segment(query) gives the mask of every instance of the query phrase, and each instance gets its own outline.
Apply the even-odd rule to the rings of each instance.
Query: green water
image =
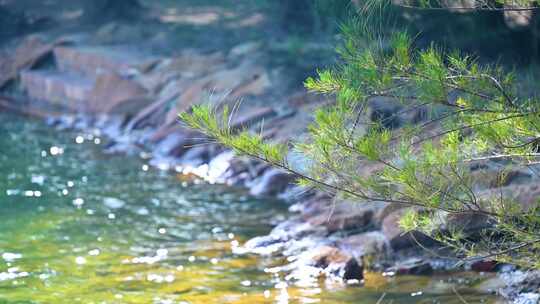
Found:
[[[284,274],[274,275],[264,272],[265,268],[280,265],[281,260],[232,253],[231,248],[251,237],[267,233],[276,219],[286,215],[286,206],[278,201],[253,199],[240,190],[217,186],[186,184],[172,174],[145,167],[144,161],[136,157],[104,155],[101,151],[105,140],[88,134],[57,132],[38,122],[25,120],[0,113],[0,303],[287,303],[375,303],[385,293],[384,303],[462,303],[451,290],[449,281],[467,278],[471,273],[436,278],[418,277],[384,278],[375,274],[367,274],[366,286],[346,288],[340,285],[296,286],[292,283],[284,284]],[[494,303],[494,298],[461,288],[464,297],[470,303]]]

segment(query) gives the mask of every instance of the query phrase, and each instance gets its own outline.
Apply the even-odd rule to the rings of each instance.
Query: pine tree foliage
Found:
[[[309,138],[302,142],[292,142],[287,145],[266,142],[261,135],[244,131],[237,133],[229,127],[231,114],[228,107],[218,113],[211,105],[196,106],[188,113],[180,114],[181,119],[188,125],[242,154],[267,162],[298,176],[299,184],[363,202],[385,202],[413,207],[400,222],[405,229],[421,231],[444,244],[471,258],[486,257],[527,267],[540,268],[540,217],[538,205],[525,206],[502,195],[496,197],[480,195],[475,186],[473,169],[487,162],[496,162],[501,169],[497,173],[502,183],[509,168],[526,168],[537,165],[540,158],[540,101],[535,97],[520,96],[514,75],[496,66],[482,66],[472,57],[457,53],[446,53],[435,46],[425,49],[416,49],[412,40],[407,34],[399,32],[386,39],[373,35],[359,35],[363,27],[354,24],[343,28],[344,40],[338,51],[342,62],[332,69],[320,71],[318,77],[306,79],[305,86],[311,91],[335,96],[335,104],[321,108],[314,114],[314,121],[309,127]],[[299,152],[309,160],[309,171],[298,171],[289,164],[287,157],[291,151]],[[373,118],[373,104],[382,100],[398,109],[389,115]],[[396,120],[402,121],[399,127],[390,122]],[[361,169],[370,168],[368,175]]]
[[[495,0],[491,1],[479,0],[406,0],[396,0],[392,3],[405,8],[418,9],[441,10],[447,10],[449,9],[461,11],[482,10],[507,11],[524,11],[531,10],[538,7],[537,2],[530,0],[514,0],[510,1],[506,0]],[[381,3],[386,2],[383,0],[367,0],[376,3]]]

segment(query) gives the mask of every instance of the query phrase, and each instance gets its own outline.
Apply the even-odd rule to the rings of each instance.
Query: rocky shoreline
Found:
[[[183,176],[186,181],[220,183],[247,188],[254,196],[277,196],[291,202],[289,219],[281,223],[268,235],[255,238],[234,250],[239,254],[282,255],[290,263],[268,271],[288,272],[288,279],[299,282],[318,280],[321,276],[347,284],[362,284],[364,269],[382,272],[384,276],[405,275],[428,275],[438,272],[459,271],[498,272],[479,288],[484,292],[497,293],[519,304],[540,302],[540,274],[536,272],[523,272],[509,265],[498,265],[491,261],[473,261],[456,266],[456,259],[434,257],[435,252],[442,256],[448,254],[423,235],[403,232],[397,223],[406,210],[383,202],[367,205],[352,201],[338,200],[323,193],[307,192],[292,185],[293,177],[262,163],[240,157],[181,125],[176,114],[202,102],[239,107],[231,123],[233,129],[262,130],[264,136],[272,141],[285,142],[303,137],[312,110],[333,100],[313,95],[285,83],[287,69],[283,67],[269,68],[265,63],[268,59],[264,41],[253,41],[240,44],[229,51],[201,54],[192,49],[183,50],[174,56],[156,57],[131,46],[92,45],[80,40],[58,39],[51,43],[39,36],[29,36],[19,42],[15,50],[0,58],[0,108],[42,118],[51,126],[60,130],[75,129],[93,138],[108,137],[108,142],[103,144],[106,153],[124,153],[138,155],[145,160],[144,171],[151,166]],[[533,178],[523,172],[515,172],[507,186],[512,191],[522,187],[515,195],[534,197],[531,192],[539,191]],[[289,155],[293,164],[302,167],[304,161],[295,155]],[[372,111],[393,111],[374,103]],[[429,247],[430,251],[423,251],[419,245]]]

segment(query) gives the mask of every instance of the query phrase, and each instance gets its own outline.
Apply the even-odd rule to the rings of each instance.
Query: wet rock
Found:
[[[537,302],[528,302],[531,300],[539,300],[535,297],[540,289],[540,271],[536,270],[525,271],[521,270],[516,270],[514,271],[503,272],[498,275],[505,282],[505,287],[498,290],[500,294],[506,298],[514,300],[514,304],[518,299],[522,303],[539,303]]]
[[[285,190],[286,187],[294,180],[293,176],[282,171],[277,169],[271,169],[266,171],[250,189],[250,194],[255,195],[275,195]]]
[[[391,213],[383,219],[382,226],[382,232],[390,242],[390,244],[393,250],[398,250],[410,247],[415,246],[419,243],[425,245],[430,245],[434,243],[434,241],[426,235],[416,231],[408,232],[404,231],[399,225],[399,221],[402,217],[409,209],[401,209]]]
[[[324,206],[319,205],[317,210],[313,210],[312,215],[307,217],[307,221],[313,225],[326,227],[329,233],[352,230],[359,231],[365,231],[374,227],[376,223],[373,223],[374,215],[383,206],[377,203],[372,203],[368,204],[351,201],[330,201]]]
[[[123,133],[123,128],[125,120],[124,116],[116,115],[100,115],[101,118],[96,124],[101,130],[103,134],[107,136],[112,139],[118,139]]]
[[[341,250],[337,248],[329,246],[325,246],[315,249],[312,258],[315,267],[323,268],[326,274],[341,278],[345,280],[356,280],[360,281],[363,280],[363,266],[357,259]]]
[[[375,256],[378,258],[383,258],[388,256],[391,250],[390,245],[384,234],[378,231],[368,232],[349,236],[343,239],[338,242],[338,247],[349,253],[356,258],[360,259],[365,256]]]
[[[425,260],[418,258],[412,258],[405,261],[400,262],[394,266],[387,270],[393,272],[399,275],[429,275],[433,273],[433,268],[429,262]]]
[[[58,117],[55,124],[57,130],[65,130],[72,129],[74,126],[76,122],[76,116],[72,115],[65,115]]]
[[[227,177],[226,174],[229,170],[234,159],[235,153],[232,151],[226,151],[218,154],[209,161],[208,166],[209,168],[208,173],[208,177],[210,181],[218,182],[223,183]],[[216,148],[216,152],[218,151]]]
[[[141,108],[135,116],[127,123],[126,130],[130,131],[133,130],[146,127],[152,127],[154,128],[158,126],[165,120],[165,116],[167,112],[166,107],[167,103],[170,102],[170,99],[164,98],[151,103]]]
[[[261,254],[267,254],[276,252],[279,250],[285,249],[282,253],[286,256],[296,255],[301,253],[305,253],[308,248],[312,248],[318,243],[319,247],[322,240],[328,238],[324,238],[326,232],[317,227],[314,227],[306,223],[299,219],[290,219],[280,223],[271,231],[269,235],[254,238],[245,243],[242,249],[242,252],[249,252]]]
[[[520,294],[513,300],[513,304],[536,304],[540,303],[540,293],[528,292],[529,293],[524,293]]]
[[[181,164],[192,166],[194,167],[211,162],[211,159],[217,155],[222,151],[223,151],[221,146],[214,144],[207,144],[205,145],[201,145],[190,147],[182,156],[179,160]]]
[[[191,148],[193,141],[188,138],[185,134],[178,132],[172,132],[156,144],[154,148],[154,153],[159,156],[180,156],[184,154],[187,150]]]

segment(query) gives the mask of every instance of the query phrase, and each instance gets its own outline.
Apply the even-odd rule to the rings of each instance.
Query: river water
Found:
[[[285,274],[269,274],[264,269],[283,264],[282,259],[233,254],[232,249],[252,237],[268,233],[277,220],[285,218],[287,205],[279,201],[250,198],[243,190],[214,185],[187,183],[173,174],[148,167],[141,158],[106,155],[101,152],[106,140],[94,134],[55,131],[43,124],[0,113],[0,303],[299,303],[375,303],[385,294],[380,303],[463,303],[452,290],[457,282],[462,297],[470,303],[496,303],[495,298],[466,287],[479,280],[477,274],[456,274],[439,277],[411,277],[385,278],[376,274],[368,274],[365,287],[347,287],[337,284],[300,287],[284,280]]]

